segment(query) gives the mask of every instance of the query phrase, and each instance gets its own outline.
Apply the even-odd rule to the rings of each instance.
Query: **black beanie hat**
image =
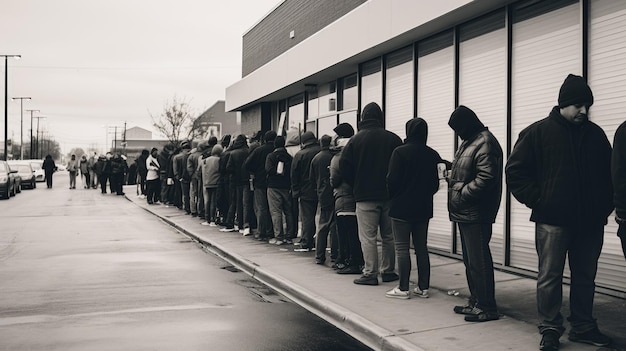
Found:
[[[593,104],[594,100],[593,93],[583,77],[571,74],[569,74],[566,78],[561,87],[559,92],[558,105],[561,108],[572,105],[583,104],[589,107]]]
[[[285,145],[285,138],[282,136],[277,136],[274,141],[275,148],[284,147]]]
[[[324,134],[320,139],[320,143],[321,147],[329,147],[332,140],[332,137],[328,135]]]
[[[307,131],[301,135],[301,143],[304,145],[314,144],[316,142],[316,138],[312,131]]]
[[[266,142],[270,142],[275,140],[277,136],[277,133],[274,131],[270,131],[272,130],[268,131],[267,131],[264,136],[264,141]]]
[[[342,123],[338,125],[332,130],[340,137],[343,138],[349,138],[353,136],[354,134],[354,128],[348,123]]]

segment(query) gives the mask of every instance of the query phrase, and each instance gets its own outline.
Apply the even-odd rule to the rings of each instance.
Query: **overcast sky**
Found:
[[[159,115],[165,103],[175,96],[190,103],[197,116],[217,101],[225,99],[225,88],[240,79],[242,35],[278,4],[280,0],[53,0],[2,1],[0,12],[0,54],[20,54],[22,59],[8,61],[8,96],[9,138],[20,141],[20,101],[11,101],[11,97],[28,96],[33,100],[24,102],[24,109],[39,109],[34,115],[47,117],[40,120],[40,131],[45,130],[60,143],[64,153],[75,147],[87,148],[95,146],[101,149],[113,138],[112,129],[107,139],[107,126],[137,126],[151,130],[156,138],[150,115]],[[30,133],[30,113],[24,111],[24,145],[28,144]],[[4,84],[0,84],[2,112],[0,141],[4,134]],[[4,61],[2,57],[1,76],[4,83]]]

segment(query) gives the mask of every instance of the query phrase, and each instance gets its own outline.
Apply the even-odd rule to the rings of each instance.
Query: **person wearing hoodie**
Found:
[[[296,229],[295,218],[292,211],[292,199],[290,194],[291,182],[291,178],[290,171],[293,158],[287,151],[285,147],[285,138],[282,136],[277,136],[274,141],[274,151],[267,155],[265,163],[265,171],[267,175],[267,192],[269,209],[272,221],[273,235],[276,240],[275,245],[292,244],[292,240],[296,237]],[[286,229],[282,228],[285,223]]]
[[[144,199],[147,194],[147,183],[146,179],[148,171],[146,167],[146,160],[150,155],[150,151],[143,149],[139,157],[135,160],[137,172],[138,194],[136,194],[140,197]]]
[[[380,271],[383,282],[391,282],[400,279],[395,272],[395,252],[393,236],[389,214],[389,197],[386,185],[386,176],[389,162],[393,150],[402,144],[402,140],[395,134],[383,128],[384,117],[381,109],[378,104],[371,102],[363,108],[359,125],[359,131],[344,148],[339,164],[339,169],[344,179],[352,188],[355,201],[359,235],[364,259],[363,275],[353,281],[357,285],[378,285],[378,275]],[[377,237],[379,230],[382,240],[382,250],[379,264]]]
[[[205,221],[200,224],[216,227],[217,190],[219,185],[220,174],[219,169],[220,159],[223,149],[220,144],[212,146],[211,151],[211,156],[200,161],[200,167],[202,183],[205,214]]]
[[[248,147],[246,135],[240,134],[236,138],[230,150],[230,155],[226,164],[226,173],[230,175],[234,186],[234,192],[231,196],[231,202],[229,207],[227,223],[234,223],[236,218],[238,229],[244,236],[250,235],[249,220],[249,212],[245,204],[248,200],[249,194],[249,174],[245,170],[243,165],[248,155]],[[236,231],[234,227],[228,227],[223,231]]]
[[[291,181],[292,195],[295,201],[299,202],[299,217],[302,222],[302,231],[301,238],[297,245],[296,251],[301,252],[307,252],[313,250],[315,244],[313,238],[316,230],[315,219],[318,198],[316,192],[315,183],[311,182],[310,173],[310,165],[313,158],[320,150],[319,144],[315,136],[310,130],[301,135],[302,148],[294,155],[291,167]]]
[[[230,156],[230,151],[231,135],[227,134],[222,137],[220,144],[224,148],[220,160],[220,177],[217,194],[217,210],[220,215],[216,215],[216,224],[221,226],[228,227],[227,218],[227,214],[229,209],[230,199],[230,194],[233,192],[231,188],[231,176],[226,173],[226,165]],[[229,224],[234,228],[234,223]]]
[[[83,154],[81,157],[79,164],[79,168],[81,177],[81,182],[83,186],[84,189],[89,189],[90,187],[90,181],[89,168],[88,161],[86,157],[87,156]]]
[[[571,279],[569,310],[570,331],[568,337],[570,341],[606,346],[611,343],[611,338],[601,333],[593,314],[593,306],[598,260],[603,246],[604,228],[613,209],[611,171],[611,145],[604,131],[587,117],[594,100],[593,94],[584,77],[569,74],[565,79],[558,94],[558,106],[554,106],[548,116],[522,130],[506,165],[507,184],[513,195],[518,201],[532,209],[530,220],[535,222],[535,243],[538,256],[537,299],[539,330],[542,335],[540,346],[542,350],[558,350],[560,343],[559,339],[565,330],[563,317],[561,313],[563,271],[568,257]]]
[[[274,142],[277,135],[275,131],[267,131],[264,136],[264,144],[260,145],[255,148],[250,147],[250,153],[244,164],[245,169],[250,173],[253,180],[254,192],[254,210],[257,221],[258,233],[254,236],[259,240],[265,240],[271,238],[273,245],[277,242],[273,232],[271,216],[269,210],[269,205],[267,197],[267,174],[265,170],[265,165],[267,157],[275,149]],[[261,134],[258,131],[257,135]]]
[[[316,237],[316,264],[324,264],[326,260],[326,251],[329,234],[331,238],[331,261],[336,262],[337,254],[337,239],[333,189],[330,183],[330,163],[335,151],[330,149],[330,145],[332,140],[331,136],[325,134],[320,139],[320,151],[315,155],[311,161],[310,170],[310,182],[314,185],[318,197],[319,219]],[[335,262],[333,267],[337,267]]]
[[[76,177],[79,170],[79,167],[78,160],[76,160],[76,157],[73,153],[70,160],[67,163],[66,168],[69,174],[70,179],[69,184],[69,189],[75,189],[76,187]]]
[[[349,123],[342,123],[334,128],[336,135],[334,142],[334,151],[336,152],[331,160],[329,169],[330,173],[330,183],[333,188],[333,193],[335,201],[336,224],[337,230],[337,242],[338,252],[336,261],[337,271],[338,274],[362,274],[361,270],[363,265],[363,256],[359,239],[356,215],[356,204],[351,186],[343,179],[339,170],[339,163],[343,149],[350,139],[354,134],[354,129]]]
[[[466,269],[466,276],[470,294],[469,303],[464,306],[454,306],[454,313],[465,314],[465,321],[480,322],[500,319],[495,299],[495,288],[493,262],[489,246],[494,222],[500,205],[502,189],[503,152],[497,139],[483,124],[472,110],[461,104],[451,115],[448,124],[463,141],[456,152],[448,181],[448,208],[450,220],[458,225],[461,239],[463,258]]]
[[[174,176],[178,181],[182,202],[182,207],[187,215],[191,215],[190,196],[190,184],[191,178],[187,171],[187,162],[191,149],[191,145],[189,141],[185,140],[181,142],[181,152],[174,156],[172,160],[173,162],[173,170]]]
[[[418,276],[418,285],[414,290],[414,294],[427,299],[430,281],[430,264],[427,245],[427,238],[429,221],[433,216],[433,196],[439,189],[438,164],[442,162],[440,155],[427,145],[428,126],[425,120],[419,117],[409,120],[406,124],[406,133],[407,137],[403,145],[396,148],[392,154],[389,165],[387,176],[387,186],[390,198],[390,209],[389,214],[392,220],[392,227],[398,263],[399,286],[387,292],[386,297],[406,299],[410,298],[409,281],[411,268],[410,247],[411,238],[415,251]]]
[[[208,143],[204,142],[200,142],[197,147],[191,150],[186,164],[187,173],[190,177],[190,208],[192,217],[196,217],[202,213],[198,211],[199,203],[199,194],[202,190],[201,184],[199,182],[199,172],[197,172],[198,166],[198,161],[201,157],[202,153],[208,148]]]
[[[160,166],[159,172],[160,188],[160,195],[159,197],[164,205],[168,206],[173,204],[172,202],[171,189],[173,184],[173,178],[170,182],[172,184],[168,184],[168,172],[171,168],[170,166],[171,160],[171,156],[174,150],[174,146],[171,144],[166,144],[158,155],[157,160]]]

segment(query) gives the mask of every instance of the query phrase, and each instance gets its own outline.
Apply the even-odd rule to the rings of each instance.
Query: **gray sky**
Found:
[[[240,79],[242,35],[281,1],[279,0],[99,0],[21,0],[2,2],[0,13],[0,54],[21,54],[21,60],[9,59],[8,109],[9,123],[8,137],[20,141],[20,101],[11,101],[11,97],[32,96],[32,101],[24,101],[24,109],[38,109],[34,116],[46,116],[40,123],[40,131],[45,130],[60,143],[64,153],[75,147],[104,147],[107,137],[107,126],[138,126],[153,131],[153,137],[158,137],[149,115],[159,115],[166,101],[175,97],[188,101],[197,115],[225,96],[225,88]],[[2,108],[0,141],[4,133],[4,58],[1,63],[0,104]],[[30,135],[30,113],[25,111],[23,137],[26,146]],[[112,130],[107,140],[113,139]]]

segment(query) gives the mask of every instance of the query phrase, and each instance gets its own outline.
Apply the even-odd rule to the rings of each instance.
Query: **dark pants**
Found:
[[[157,179],[151,180],[147,180],[146,183],[146,190],[147,202],[149,203],[153,203],[159,201],[160,195],[160,180],[158,177]]]
[[[296,238],[296,228],[295,221],[292,210],[293,210],[291,198],[289,193],[289,189],[268,188],[267,191],[269,210],[271,216],[273,232],[273,236],[281,240]],[[283,222],[286,226],[286,233],[283,229]]]
[[[411,268],[410,245],[411,238],[415,249],[418,276],[418,286],[420,290],[424,290],[429,289],[430,275],[430,264],[427,246],[428,220],[417,222],[409,222],[392,218],[392,225],[398,265],[399,281],[399,286],[400,290],[405,291],[409,290],[409,280]]]
[[[123,190],[122,186],[123,184],[124,174],[122,173],[113,173],[111,176],[110,182],[111,188],[111,193],[115,192],[118,196],[123,194]]]
[[[268,189],[264,188],[255,188],[254,193],[254,212],[256,216],[258,232],[260,237],[273,237],[274,235],[272,222],[272,218],[270,214],[268,199]],[[253,227],[251,222],[250,226]]]
[[[167,204],[172,203],[172,198],[170,188],[171,190],[171,186],[167,184],[167,180],[168,178],[166,173],[165,172],[159,174],[160,184],[160,198],[163,203]]]
[[[585,332],[597,327],[596,322],[592,315],[595,287],[595,280],[598,261],[603,244],[604,229],[602,224],[595,225],[564,227],[536,223],[536,245],[539,261],[539,271],[537,281],[537,303],[539,318],[539,329],[542,333],[546,330],[551,329],[563,332],[563,318],[560,312],[562,299],[562,287],[563,273],[566,256],[568,257],[571,274],[570,299],[570,314],[569,321],[573,332]]]
[[[146,181],[147,174],[138,173],[138,181],[140,188],[140,195],[147,195],[147,179]]]
[[[307,200],[300,198],[299,201],[299,216],[302,222],[302,228],[301,243],[303,248],[313,248],[314,244],[313,237],[316,231],[315,218],[318,204],[317,200]]]
[[[77,171],[70,171],[69,174],[69,184],[70,188],[74,188],[76,187],[76,183]]]
[[[99,183],[100,181],[101,191],[104,194],[108,193],[107,192],[106,187],[108,178],[108,174],[104,173],[101,173],[98,177]]]
[[[346,251],[344,255],[348,265],[352,267],[359,267],[364,264],[361,244],[358,235],[358,228],[356,215],[338,215],[336,216],[339,247],[340,256],[342,251],[342,247],[346,247]]]
[[[205,220],[208,222],[216,222],[216,216],[217,194],[217,188],[209,188],[203,187],[203,195],[205,214]]]
[[[488,312],[496,312],[497,308],[495,297],[495,287],[493,263],[489,245],[492,234],[492,223],[457,223],[460,231],[463,254],[463,259],[466,269],[466,276],[471,296],[469,301],[475,301],[478,308]]]
[[[53,180],[52,182],[53,173],[55,172],[51,171],[47,171],[46,169],[45,174],[45,178],[47,186],[47,188],[51,188],[52,186]]]
[[[182,206],[186,213],[191,213],[190,196],[190,185],[189,181],[182,181],[181,180],[180,185],[182,200]]]
[[[217,208],[219,215],[216,215],[216,223],[219,219],[220,224],[227,225],[227,218],[230,204],[229,200],[230,200],[229,184],[231,183],[225,178],[218,186],[217,195]]]
[[[247,207],[248,219],[249,226],[251,230],[258,228],[258,219],[257,219],[255,206],[256,206],[255,200],[256,188],[254,190],[250,190],[248,185],[247,190],[248,194],[247,201],[245,201],[243,205]],[[267,215],[269,221],[269,212]],[[269,232],[271,237],[271,229]]]
[[[316,259],[325,261],[326,247],[327,249],[329,233],[331,237],[331,259],[335,259],[337,255],[336,242],[337,242],[336,235],[336,226],[334,205],[324,208],[320,208],[319,224],[316,236]],[[335,250],[332,249],[332,246],[335,246]]]

